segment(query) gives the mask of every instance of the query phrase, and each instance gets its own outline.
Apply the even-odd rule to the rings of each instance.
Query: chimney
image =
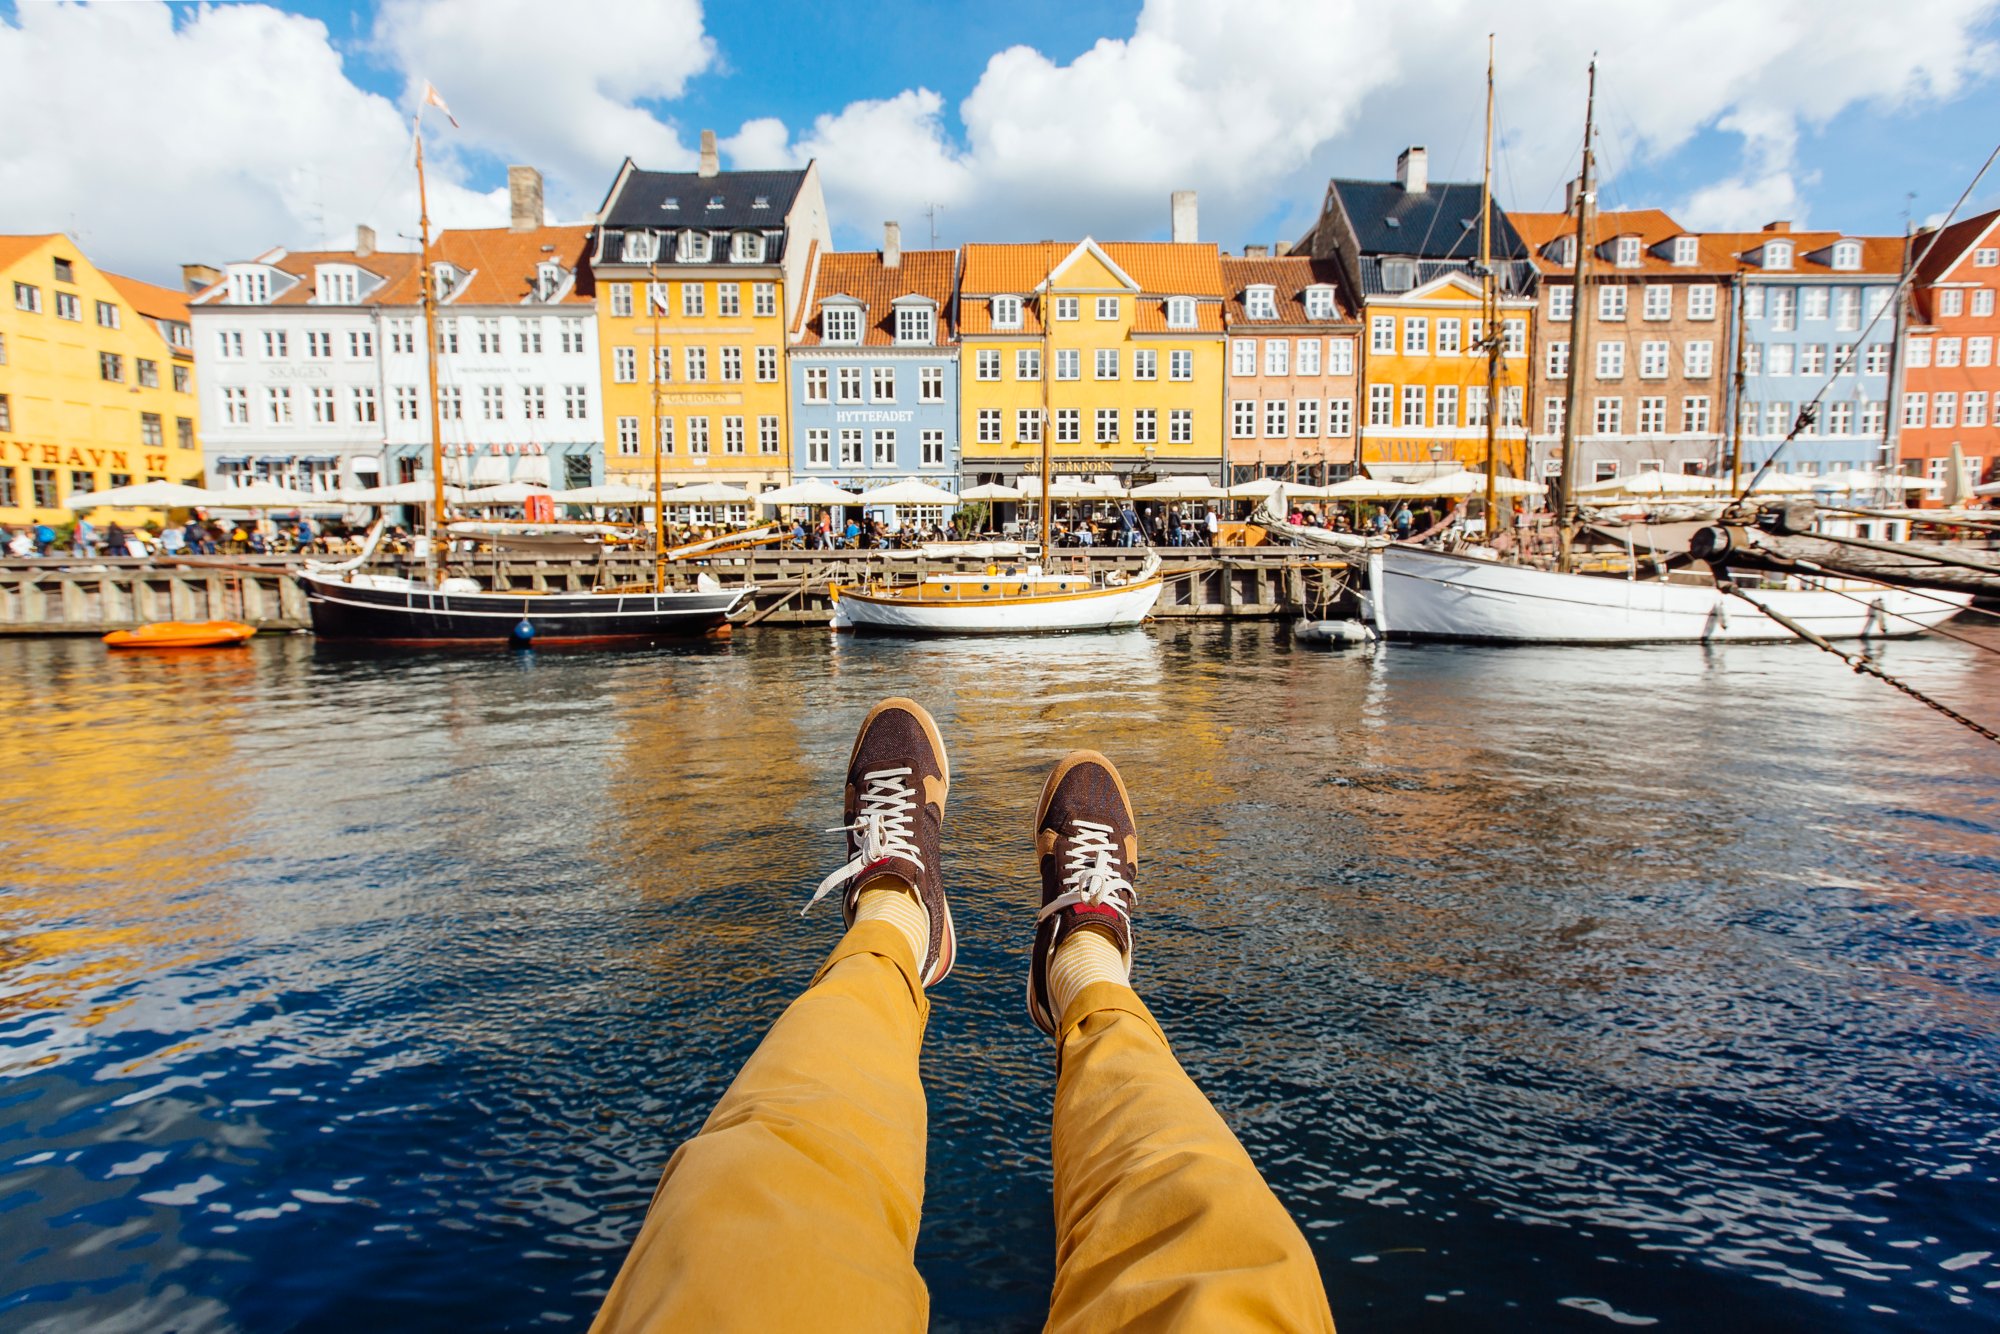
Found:
[[[206,264],[192,263],[182,265],[181,270],[184,288],[189,292],[197,292],[221,280],[222,273],[214,267]]]
[[[1792,225],[1789,220],[1775,220],[1765,224],[1762,230],[1767,233],[1787,234],[1791,231]]]
[[[1285,257],[1291,253],[1291,243],[1280,240],[1272,245],[1272,254],[1276,257]]]
[[[1198,239],[1197,214],[1197,192],[1189,190],[1173,192],[1171,198],[1171,240],[1175,243],[1195,243]]]
[[[357,225],[354,249],[357,257],[367,257],[375,253],[377,244],[375,230],[369,225]]]
[[[1398,182],[1408,194],[1424,194],[1428,185],[1427,149],[1423,146],[1412,145],[1398,155],[1396,173]]]
[[[901,257],[900,226],[898,222],[890,221],[884,223],[884,235],[882,251],[882,262],[885,268],[899,268]]]
[[[1243,259],[1261,259],[1270,257],[1270,246],[1257,244],[1255,245],[1245,245],[1243,252]]]
[[[1575,212],[1580,184],[1580,177],[1572,177],[1565,183],[1565,195],[1564,212],[1569,213]]]
[[[543,180],[540,172],[531,166],[511,165],[508,170],[510,213],[509,230],[517,233],[537,230],[543,226],[545,218]]]
[[[714,130],[705,129],[701,132],[698,173],[702,177],[713,177],[719,175],[719,159]]]

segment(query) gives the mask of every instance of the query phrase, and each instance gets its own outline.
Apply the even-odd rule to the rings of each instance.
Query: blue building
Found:
[[[1743,456],[1747,467],[1763,463],[1791,429],[1799,412],[1832,379],[1816,416],[1781,457],[1779,468],[1821,476],[1849,469],[1893,469],[1896,461],[1887,451],[1891,381],[1897,327],[1890,301],[1902,270],[1904,242],[1900,237],[1854,237],[1835,232],[1795,232],[1779,221],[1758,232],[1709,237],[1732,252],[1741,267],[1735,296],[1742,304],[1745,386],[1736,407],[1743,420]]]
[[[858,491],[911,476],[956,492],[960,465],[958,352],[950,323],[957,253],[948,250],[901,252],[897,225],[889,223],[881,252],[820,253],[812,264],[789,354],[792,481],[819,480]],[[941,513],[904,510],[895,517],[930,522]]]

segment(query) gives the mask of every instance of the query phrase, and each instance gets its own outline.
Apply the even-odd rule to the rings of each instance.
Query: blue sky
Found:
[[[1203,237],[1229,248],[1294,236],[1310,218],[1328,175],[1386,177],[1404,143],[1428,143],[1435,176],[1476,177],[1486,31],[1498,32],[1502,141],[1495,179],[1507,207],[1556,208],[1579,138],[1584,62],[1600,49],[1600,147],[1605,205],[1666,207],[1690,227],[1753,227],[1773,217],[1852,232],[1891,232],[1944,211],[1990,151],[2000,123],[2000,14],[1988,0],[1684,0],[1671,10],[1574,0],[1403,0],[1199,0],[986,4],[760,4],[543,5],[531,0],[401,0],[79,8],[0,0],[0,121],[31,131],[0,143],[0,186],[10,231],[74,226],[110,263],[157,272],[172,262],[340,240],[360,220],[404,232],[400,119],[424,77],[437,81],[466,128],[434,135],[440,217],[454,225],[491,222],[509,161],[541,166],[558,220],[584,218],[627,153],[649,167],[685,166],[700,128],[719,132],[727,166],[770,166],[819,159],[839,243],[871,245],[888,217],[920,244],[927,205],[939,204],[941,242],[1079,235],[1142,238],[1163,233],[1170,189],[1200,189]],[[1973,207],[2000,205],[1999,175],[1982,185]],[[75,88],[77,68],[106,71]]]

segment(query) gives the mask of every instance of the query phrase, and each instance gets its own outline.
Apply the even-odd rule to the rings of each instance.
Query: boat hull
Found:
[[[516,627],[524,620],[533,628],[533,644],[647,641],[698,636],[714,630],[752,593],[750,589],[666,593],[530,595],[441,591],[425,587],[372,587],[304,574],[297,576],[308,600],[314,634],[332,640],[471,646],[512,644]]]
[[[256,629],[247,623],[228,621],[202,622],[155,622],[129,630],[108,633],[101,638],[108,648],[115,650],[177,650],[234,646],[245,643],[256,634]]]
[[[1162,580],[1153,577],[1124,585],[1070,593],[1008,598],[941,600],[840,591],[834,620],[837,628],[901,634],[1009,634],[1100,630],[1139,624],[1152,611],[1162,591]]]
[[[1379,631],[1392,638],[1524,643],[1599,644],[1787,641],[1794,634],[1741,599],[1708,586],[1561,573],[1413,547],[1391,546],[1370,556],[1369,614]],[[1964,594],[1871,587],[1837,591],[1826,588],[1747,590],[1751,596],[1828,639],[1917,635],[1957,614],[1971,600]]]

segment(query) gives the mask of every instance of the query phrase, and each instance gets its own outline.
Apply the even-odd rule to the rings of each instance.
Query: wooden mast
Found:
[[[1489,33],[1489,50],[1480,225],[1480,263],[1482,275],[1483,335],[1486,349],[1485,460],[1485,510],[1486,540],[1489,545],[1497,539],[1497,447],[1496,440],[1498,371],[1501,350],[1496,281],[1492,263],[1491,198],[1494,103],[1494,35]]]
[[[1043,404],[1041,439],[1041,485],[1039,538],[1043,561],[1047,561],[1050,548],[1050,476],[1052,465],[1052,414],[1050,406],[1050,392],[1052,345],[1053,256],[1055,252],[1051,246],[1044,280],[1039,312],[1043,327],[1042,334],[1043,352],[1040,369]]]
[[[1747,390],[1746,310],[1747,287],[1744,272],[1739,264],[1733,285],[1735,312],[1735,350],[1732,381],[1733,393],[1731,405],[1732,422],[1726,474],[1728,495],[1734,496],[1742,466],[1742,443],[1744,408],[1744,396]]]
[[[1565,403],[1557,513],[1558,569],[1568,573],[1573,567],[1573,545],[1577,523],[1578,444],[1582,383],[1579,367],[1586,348],[1589,326],[1589,304],[1586,298],[1592,205],[1592,186],[1595,61],[1593,57],[1589,70],[1584,137],[1576,206],[1577,229],[1574,240],[1569,355],[1566,368]]]
[[[650,400],[653,467],[653,505],[655,552],[655,592],[663,592],[666,557],[663,494],[663,465],[660,426],[661,364],[660,324],[665,302],[655,305],[658,288],[657,252],[660,238],[656,232],[653,237],[648,269],[649,276],[644,298],[652,329],[650,380],[652,386]]]
[[[428,537],[434,587],[441,582],[445,566],[446,525],[445,520],[446,491],[443,459],[435,298],[421,128],[421,104],[413,120],[415,131],[415,160],[420,202],[420,290],[425,329],[429,386],[429,407],[433,493]]]

